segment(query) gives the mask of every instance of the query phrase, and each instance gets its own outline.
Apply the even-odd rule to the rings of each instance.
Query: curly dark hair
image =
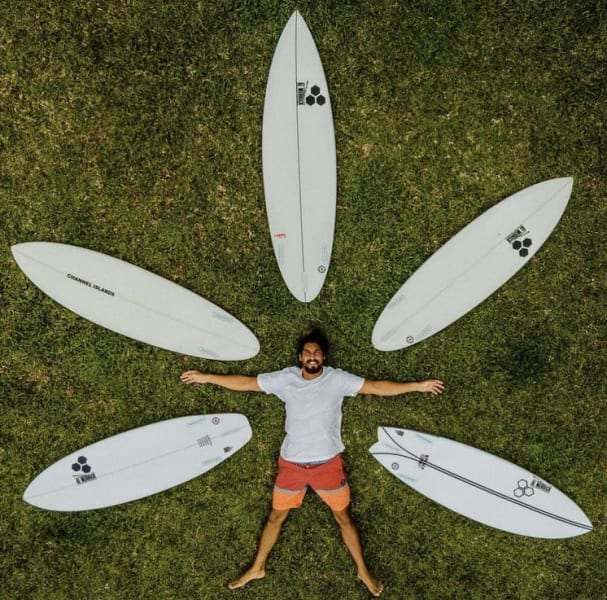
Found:
[[[317,343],[326,358],[328,356],[330,345],[327,337],[323,330],[318,326],[314,325],[309,325],[304,331],[297,341],[297,357],[298,359],[306,343]]]

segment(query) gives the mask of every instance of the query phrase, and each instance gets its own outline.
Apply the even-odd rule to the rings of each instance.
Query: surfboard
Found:
[[[280,36],[272,61],[267,82],[263,117],[262,148],[263,177],[267,215],[273,248],[281,274],[291,294],[304,303],[311,302],[319,293],[324,283],[331,258],[336,210],[336,149],[330,99],[326,80],[319,55],[310,31],[300,14],[295,10]]]
[[[465,227],[438,250],[408,279],[387,304],[377,321],[372,332],[372,345],[379,350],[388,351],[411,346],[442,330],[478,305],[506,282],[532,258],[552,232],[566,208],[573,186],[573,178],[558,178],[541,182],[512,195],[488,210]]]
[[[442,505],[462,515],[495,528],[521,535],[540,538],[562,538],[578,536],[592,531],[593,526],[582,510],[565,494],[543,479],[524,469],[496,456],[464,444],[440,437],[405,429],[378,427],[378,442],[368,450],[389,472],[415,490]]]
[[[128,263],[101,253],[70,245],[45,242],[29,242],[12,246],[12,253],[18,265],[31,281],[55,301],[90,321],[133,339],[182,354],[217,360],[243,360],[258,354],[259,342],[253,333],[243,324],[224,310],[205,299],[168,280]]]
[[[23,497],[25,501],[40,508],[57,511],[79,511],[107,507],[142,498],[176,486],[205,473],[233,455],[249,441],[253,434],[246,416],[230,413],[180,417],[140,427],[108,438],[71,453],[39,474],[26,489]]]

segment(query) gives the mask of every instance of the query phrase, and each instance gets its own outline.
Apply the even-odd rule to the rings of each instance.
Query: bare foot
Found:
[[[244,586],[251,581],[265,577],[265,570],[259,570],[251,568],[244,573],[241,577],[235,580],[228,585],[229,589],[233,590]]]
[[[384,587],[382,583],[373,577],[369,572],[365,574],[359,574],[358,577],[367,588],[371,595],[375,597],[379,597],[383,591]]]

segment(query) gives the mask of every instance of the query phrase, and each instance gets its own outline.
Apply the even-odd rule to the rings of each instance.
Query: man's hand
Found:
[[[417,391],[431,393],[434,395],[438,395],[444,391],[444,383],[440,380],[431,379],[419,382],[419,390]]]
[[[183,373],[180,377],[181,381],[186,384],[201,384],[208,383],[208,381],[203,373],[195,370],[191,370]]]

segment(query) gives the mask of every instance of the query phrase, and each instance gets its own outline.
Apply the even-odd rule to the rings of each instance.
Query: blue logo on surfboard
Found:
[[[82,471],[84,473],[88,473],[91,471],[91,467],[88,463],[87,457],[80,456],[75,463],[72,464],[72,470],[76,472]]]
[[[79,485],[95,479],[96,479],[96,475],[92,470],[92,468],[88,461],[87,457],[83,456],[79,456],[76,461],[72,464],[71,468],[74,473],[74,478],[77,484]]]

